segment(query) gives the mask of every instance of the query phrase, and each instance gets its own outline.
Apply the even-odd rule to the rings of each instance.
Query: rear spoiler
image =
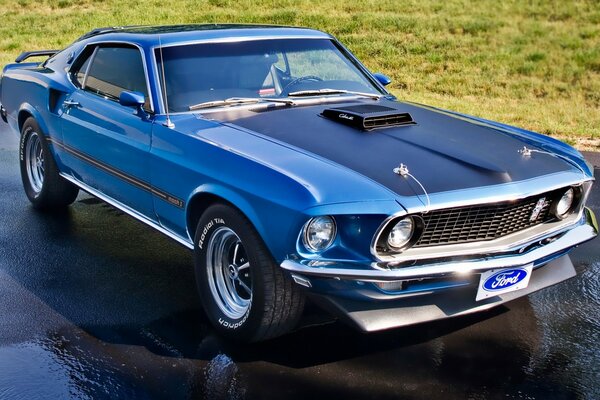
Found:
[[[22,52],[15,60],[16,63],[20,63],[25,60],[31,57],[42,56],[52,56],[61,51],[59,50],[41,50],[37,51]]]

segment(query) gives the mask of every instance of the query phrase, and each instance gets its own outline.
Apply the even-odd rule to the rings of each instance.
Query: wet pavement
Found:
[[[435,398],[600,399],[600,242],[599,238],[571,252],[578,274],[576,278],[486,313],[373,334],[361,334],[337,322],[331,322],[317,310],[309,308],[301,329],[292,334],[264,344],[242,345],[226,342],[214,334],[197,302],[190,252],[153,230],[101,202],[83,194],[68,211],[56,216],[33,211],[23,193],[18,168],[17,139],[0,121],[0,399],[209,398],[255,399],[388,398],[427,399]],[[600,213],[600,185],[596,186],[589,204]],[[594,164],[600,166],[597,154]]]

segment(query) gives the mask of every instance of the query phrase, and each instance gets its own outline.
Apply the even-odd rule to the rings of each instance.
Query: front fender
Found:
[[[187,200],[187,204],[192,204],[197,197],[208,194],[222,199],[236,206],[252,223],[261,236],[265,237],[266,232],[264,226],[255,209],[244,197],[232,190],[222,185],[214,183],[201,185],[192,192]],[[194,232],[187,232],[192,240],[194,236]],[[188,207],[187,214],[189,219],[190,208]]]

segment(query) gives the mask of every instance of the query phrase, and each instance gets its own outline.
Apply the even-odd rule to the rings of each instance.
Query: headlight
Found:
[[[405,246],[411,239],[415,230],[415,223],[411,217],[401,219],[399,222],[398,221],[389,233],[387,240],[387,244],[391,249],[398,250]]]
[[[330,216],[321,216],[310,219],[304,228],[303,237],[303,242],[306,248],[311,251],[316,252],[322,251],[328,248],[334,241],[336,234],[336,225],[334,219]]]
[[[571,188],[566,191],[558,202],[555,208],[555,215],[561,219],[565,218],[567,214],[571,211],[574,202],[575,194],[573,188]]]

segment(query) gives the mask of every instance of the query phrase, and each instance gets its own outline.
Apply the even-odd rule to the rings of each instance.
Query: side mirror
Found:
[[[384,86],[385,86],[389,85],[392,81],[389,77],[381,73],[374,73],[373,75],[377,80],[380,83]]]
[[[129,107],[135,107],[141,109],[145,103],[145,98],[143,94],[138,92],[128,91],[124,91],[120,93],[119,99],[119,103],[124,106]]]

